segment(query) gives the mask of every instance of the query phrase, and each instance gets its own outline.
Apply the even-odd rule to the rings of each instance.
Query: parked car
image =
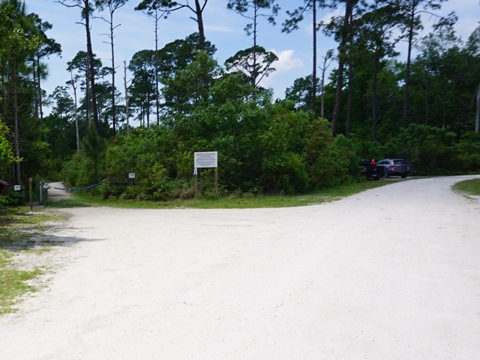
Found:
[[[415,165],[411,163],[407,162],[408,175],[411,175],[415,173],[416,171],[417,170]]]
[[[397,176],[402,176],[400,177],[405,178],[408,176],[410,167],[411,166],[408,161],[404,159],[392,158],[378,160],[377,165],[383,167],[384,177]]]
[[[368,179],[373,179],[378,180],[382,177],[384,176],[384,171],[383,167],[380,166],[380,167],[373,163],[372,164],[372,160],[364,159],[360,161],[360,166],[361,174],[367,178]]]

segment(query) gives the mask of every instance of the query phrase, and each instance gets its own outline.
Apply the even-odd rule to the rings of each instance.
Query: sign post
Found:
[[[130,182],[133,186],[135,183],[135,177],[136,177],[135,173],[131,172],[133,173],[129,173],[128,176]]]
[[[32,178],[29,178],[29,195],[30,205],[30,209],[33,210],[33,199],[32,182]]]
[[[218,196],[218,151],[212,151],[208,152],[194,152],[194,165],[195,187],[195,196],[197,195],[198,185],[198,169],[203,168],[214,168],[215,174],[215,196]]]

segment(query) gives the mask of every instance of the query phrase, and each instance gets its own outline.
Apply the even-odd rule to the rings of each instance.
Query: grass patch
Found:
[[[41,274],[41,270],[30,271],[26,271],[11,269],[0,269],[0,315],[15,311],[14,305],[15,305],[20,297],[28,293],[36,291],[36,288],[26,283]]]
[[[457,183],[453,186],[454,190],[465,193],[469,195],[478,196],[480,195],[480,179],[470,179],[472,180],[468,180],[462,181]]]
[[[103,206],[125,208],[171,209],[176,208],[220,209],[237,208],[268,208],[289,207],[313,205],[336,200],[343,197],[348,196],[370,189],[394,183],[392,180],[386,181],[379,181],[368,181],[335,187],[317,191],[307,194],[287,196],[285,195],[253,195],[245,194],[214,198],[200,197],[193,199],[177,200],[157,202],[148,201],[126,200],[105,200],[95,196],[88,192],[75,192],[72,198],[67,200],[61,200],[50,205],[60,208],[87,206]]]
[[[17,207],[19,208],[9,209],[7,213],[0,216],[0,315],[15,311],[15,305],[23,295],[36,291],[35,287],[28,283],[43,273],[40,269],[28,270],[19,269],[13,260],[14,255],[20,252],[27,254],[31,253],[38,254],[49,251],[48,242],[38,241],[37,237],[42,234],[47,227],[46,223],[50,221],[59,221],[63,217],[59,214],[37,210],[32,213],[28,207]]]

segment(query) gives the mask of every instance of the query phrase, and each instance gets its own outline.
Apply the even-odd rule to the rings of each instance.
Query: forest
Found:
[[[458,20],[454,12],[443,18],[435,14],[445,0],[297,0],[288,2],[289,7],[277,0],[225,0],[225,7],[246,19],[245,35],[251,39],[251,46],[232,55],[221,65],[215,57],[216,46],[208,40],[203,15],[209,11],[208,0],[135,0],[137,10],[154,19],[155,26],[174,12],[184,13],[185,21],[194,21],[198,31],[159,48],[156,26],[153,48],[137,51],[127,63],[115,64],[116,15],[129,0],[59,0],[57,5],[69,7],[81,17],[85,35],[85,45],[68,64],[69,81],[49,94],[41,87],[48,75],[48,59],[62,52],[60,44],[47,33],[54,25],[44,21],[20,0],[0,0],[0,178],[12,185],[28,186],[29,178],[35,183],[57,180],[70,187],[83,187],[101,183],[95,190],[99,197],[161,201],[194,196],[194,152],[218,151],[220,194],[295,194],[362,180],[358,164],[364,158],[403,157],[414,163],[420,176],[480,173],[480,26],[466,39],[457,38],[453,26]],[[261,80],[275,72],[276,55],[260,44],[257,28],[259,22],[273,23],[281,11],[287,16],[276,30],[286,33],[298,31],[300,25],[312,24],[312,75],[296,79],[286,91],[283,100],[273,100],[272,89],[261,87]],[[90,33],[93,19],[100,16],[108,23],[111,61],[105,65],[96,55]],[[212,196],[213,169],[200,169],[199,184],[204,196]],[[323,54],[317,54],[317,37],[321,34],[335,39],[337,47]],[[432,33],[421,37],[422,13],[436,18]],[[342,9],[342,14],[324,22],[317,20],[318,9]],[[132,74],[131,81],[118,84],[114,76],[119,71]],[[408,52],[405,58],[398,58],[397,44],[401,41],[407,44]],[[18,201],[22,194],[9,191],[10,199]],[[45,115],[47,105],[52,110]],[[128,178],[134,172],[135,180]]]

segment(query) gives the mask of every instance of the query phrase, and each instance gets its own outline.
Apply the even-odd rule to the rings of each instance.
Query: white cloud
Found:
[[[298,69],[304,67],[304,63],[303,60],[295,56],[295,51],[290,49],[281,51],[277,51],[276,49],[271,49],[270,51],[276,54],[279,60],[273,63],[273,67],[277,70],[270,75],[270,76],[263,78],[260,85],[263,87],[273,89],[276,97],[282,97],[286,87],[291,85],[297,76]]]
[[[343,7],[338,7],[340,8],[337,8],[331,12],[328,13],[320,19],[320,22],[327,24],[331,22],[332,18],[342,16],[344,15],[345,11]]]
[[[233,29],[233,28],[221,25],[205,25],[205,30],[207,31],[223,33],[236,33],[240,32],[236,29]]]
[[[274,53],[278,58],[279,60],[273,63],[273,65],[276,69],[276,73],[283,73],[303,66],[304,65],[302,60],[294,57],[295,51],[290,49],[288,50],[278,51],[274,49],[269,50]]]

